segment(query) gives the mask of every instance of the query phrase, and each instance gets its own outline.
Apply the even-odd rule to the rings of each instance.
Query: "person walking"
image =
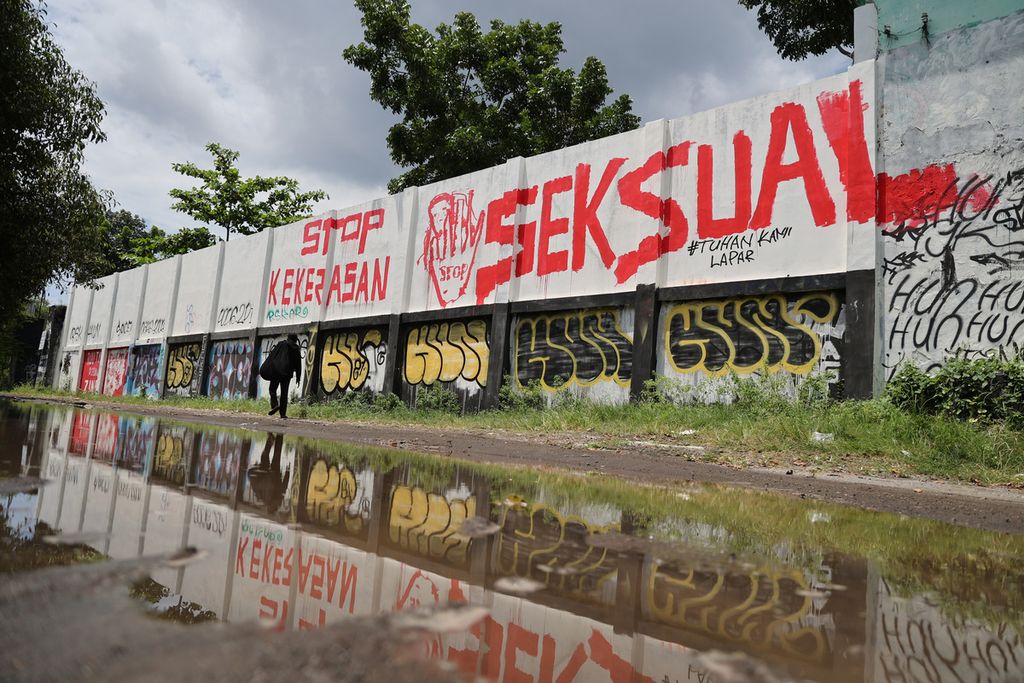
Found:
[[[286,413],[290,383],[293,373],[297,383],[300,382],[302,361],[297,335],[289,334],[286,339],[275,345],[260,367],[260,376],[270,382],[270,402],[271,408],[267,415],[279,414],[281,418],[286,418]]]

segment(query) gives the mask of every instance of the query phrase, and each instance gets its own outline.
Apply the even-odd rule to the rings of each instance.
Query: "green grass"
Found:
[[[394,401],[378,406],[359,399],[293,405],[290,416],[329,422],[337,421],[411,425],[441,429],[460,428],[494,430],[541,435],[568,432],[586,433],[591,447],[628,448],[631,438],[675,445],[700,445],[709,449],[705,452],[665,449],[665,457],[682,457],[739,465],[789,466],[794,463],[818,470],[904,476],[919,475],[985,484],[1024,485],[1024,433],[998,424],[959,421],[939,416],[907,413],[884,400],[798,403],[763,397],[735,405],[673,404],[659,401],[613,406],[571,400],[543,409],[525,407],[460,415],[434,410],[412,410]],[[169,397],[160,403],[185,409],[212,409],[237,413],[266,414],[265,401]],[[151,405],[145,398],[77,395],[79,400]],[[19,386],[13,394],[41,398],[70,396],[59,392]],[[814,431],[834,434],[832,443],[817,443],[810,438]],[[694,435],[680,436],[682,430],[697,430]]]

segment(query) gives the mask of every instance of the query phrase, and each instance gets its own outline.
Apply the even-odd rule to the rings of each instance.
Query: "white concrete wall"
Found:
[[[114,274],[97,280],[100,289],[94,293],[91,311],[86,329],[84,345],[88,348],[103,345],[107,342],[111,324],[118,274]]]
[[[879,181],[879,220],[885,257],[880,271],[885,290],[880,305],[883,315],[884,369],[888,377],[906,360],[930,370],[955,353],[973,358],[983,354],[1017,355],[1024,345],[1024,243],[1020,236],[1024,226],[1024,90],[1019,83],[1024,64],[1024,12],[1010,17],[940,35],[929,44],[914,44],[887,52],[879,61],[885,112],[879,143],[886,163]]]
[[[171,318],[174,308],[178,278],[179,256],[148,265],[148,270],[146,291],[139,323],[138,343],[153,343],[161,341],[169,334]]]
[[[213,322],[212,317],[218,285],[218,279],[223,242],[218,244],[183,256],[176,301],[173,310],[173,321],[170,336],[206,333],[211,331]]]
[[[138,332],[140,303],[144,294],[146,275],[146,266],[144,266],[120,273],[117,295],[114,305],[110,335],[110,344],[120,346],[127,345],[133,342]]]
[[[330,285],[327,268],[330,242],[324,243],[322,228],[323,222],[333,220],[335,211],[269,231],[273,242],[271,263],[268,271],[258,326],[262,328],[286,326],[319,321],[325,295]],[[298,287],[299,279],[303,284]]]
[[[214,332],[238,330],[252,330],[258,323],[259,310],[263,295],[264,270],[271,233],[265,232],[225,243],[222,271],[213,328]]]

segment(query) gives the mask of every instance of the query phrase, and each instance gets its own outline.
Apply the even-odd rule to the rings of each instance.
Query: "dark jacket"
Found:
[[[302,366],[301,353],[298,344],[289,340],[283,340],[273,348],[260,368],[260,374],[265,380],[282,382],[288,380],[294,372],[297,383],[301,378],[301,370]]]

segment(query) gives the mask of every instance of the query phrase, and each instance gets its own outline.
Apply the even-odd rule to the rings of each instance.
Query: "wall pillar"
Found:
[[[499,393],[505,376],[509,371],[510,367],[509,348],[510,344],[511,308],[510,303],[497,303],[493,305],[489,335],[488,370],[481,407],[486,410],[497,408],[499,404]]]
[[[845,314],[846,324],[843,340],[841,367],[843,387],[843,398],[858,399],[869,399],[873,397],[875,389],[875,361],[877,356],[875,323],[876,321],[875,274],[874,270],[860,270],[846,273]]]
[[[400,354],[401,324],[401,314],[390,315],[387,337],[387,354],[385,363],[383,392],[401,396],[401,379],[398,360]]]
[[[657,299],[657,286],[650,284],[637,285],[634,309],[633,358],[630,392],[630,401],[635,403],[640,400],[646,383],[653,378],[655,367],[656,340],[658,336],[658,327],[659,307]]]
[[[198,387],[190,389],[189,396],[207,396],[206,388],[209,376],[209,367],[208,356],[211,338],[211,334],[207,333],[203,335],[200,345],[200,355],[199,359],[200,367],[198,372],[200,380]]]
[[[249,399],[255,399],[257,395],[257,387],[259,378],[260,352],[258,331],[255,327],[246,337],[248,342],[252,344],[252,351],[253,361],[251,365],[247,394]]]

